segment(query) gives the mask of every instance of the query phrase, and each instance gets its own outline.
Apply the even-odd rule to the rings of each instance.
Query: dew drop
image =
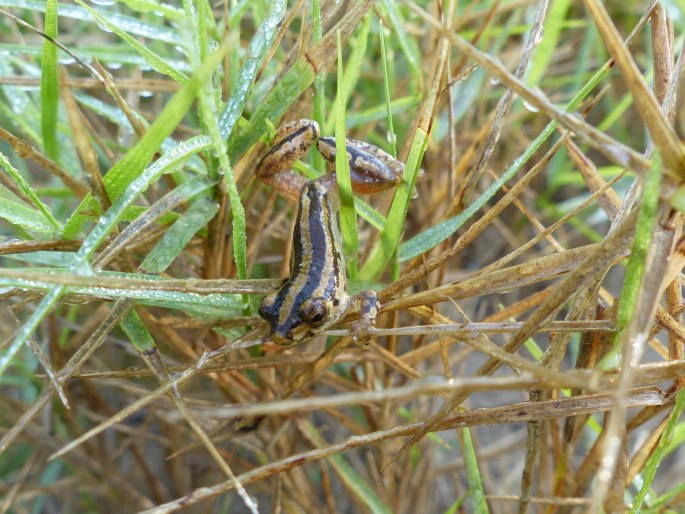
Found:
[[[535,35],[533,42],[535,46],[537,46],[543,41],[544,37],[544,28],[541,28]]]
[[[96,19],[96,24],[105,32],[113,33],[113,30],[103,23],[98,20],[100,19]]]
[[[539,109],[531,104],[527,101],[524,101],[523,104],[525,108],[531,112],[539,112]]]

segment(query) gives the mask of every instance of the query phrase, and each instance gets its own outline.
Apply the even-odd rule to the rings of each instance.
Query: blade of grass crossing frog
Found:
[[[81,0],[74,0],[80,5],[89,11],[98,24],[105,27],[116,34],[127,43],[154,69],[160,73],[168,76],[177,82],[182,83],[187,81],[188,77],[162,58],[119,27],[108,18],[104,16],[86,4]]]
[[[407,160],[402,180],[396,191],[379,243],[374,247],[369,258],[360,271],[360,279],[365,280],[371,280],[380,275],[391,258],[397,247],[410,201],[412,197],[420,163],[428,143],[427,132],[417,127]]]
[[[151,273],[162,273],[180,253],[196,233],[210,221],[218,211],[218,205],[205,198],[193,203],[190,207],[166,232],[162,238],[145,258],[141,266],[144,271]]]
[[[41,125],[44,150],[51,159],[58,161],[59,153],[59,146],[57,140],[57,132],[59,97],[58,70],[57,47],[51,42],[45,39],[43,46],[41,68]],[[58,36],[57,0],[47,0],[45,10],[45,33],[50,37],[56,40]]]
[[[333,51],[336,43],[337,32],[332,30],[324,36],[321,42],[307,50],[305,55],[301,56],[259,104],[244,128],[229,139],[228,146],[230,160],[234,162],[266,133],[266,120],[278,120],[290,109],[293,104],[312,83],[318,70],[323,70],[334,60],[337,53]],[[370,0],[357,1],[336,26],[344,40],[359,22],[365,13],[374,3]]]
[[[339,220],[349,278],[355,280],[357,272],[357,255],[358,245],[357,222],[352,190],[348,157],[346,149],[345,108],[344,81],[342,58],[342,44],[340,34],[338,32],[338,56],[336,110],[336,128],[335,132],[336,148],[335,164],[336,168],[336,178],[340,203]]]
[[[3,168],[16,184],[19,188],[40,212],[45,222],[52,227],[52,231],[53,233],[60,230],[60,224],[53,216],[48,206],[42,202],[34,190],[24,179],[20,172],[12,166],[7,157],[0,151],[0,168]]]
[[[396,252],[403,229],[405,217],[411,200],[414,194],[414,188],[420,164],[428,144],[428,132],[431,126],[437,100],[441,89],[440,82],[444,70],[447,54],[443,49],[437,66],[431,79],[430,91],[421,108],[421,114],[413,138],[401,182],[397,188],[387,218],[387,222],[381,234],[378,242],[373,249],[360,274],[362,280],[372,280],[381,274],[385,269],[387,264]]]
[[[88,262],[99,245],[112,230],[126,209],[157,175],[148,169],[148,174],[144,173],[145,167],[162,142],[180,122],[192,104],[199,88],[209,78],[227,50],[225,43],[213,54],[208,59],[197,73],[174,95],[142,138],[115,166],[110,172],[125,170],[133,179],[124,194],[114,200],[111,208],[106,216],[101,217],[100,221],[85,240],[74,258],[71,269],[78,273],[89,267]],[[51,311],[65,290],[65,286],[55,286],[46,295],[22,327],[18,329],[12,342],[0,356],[0,376],[4,373],[11,361],[39,324]]]
[[[287,2],[283,0],[272,0],[268,10],[255,34],[250,42],[246,58],[242,66],[237,79],[233,85],[226,106],[219,119],[219,127],[223,139],[227,140],[231,134],[236,123],[243,111],[250,90],[263,59],[273,42],[278,31],[278,25],[285,13]]]
[[[458,229],[501,189],[503,185],[513,177],[555,131],[558,125],[556,121],[552,120],[526,149],[522,155],[505,171],[503,175],[461,213],[419,234],[401,245],[399,249],[399,260],[404,261],[410,259],[430,250],[453,234]],[[570,112],[577,108],[580,104],[595,87],[607,74],[612,66],[605,64],[590,79],[567,104],[565,110]]]

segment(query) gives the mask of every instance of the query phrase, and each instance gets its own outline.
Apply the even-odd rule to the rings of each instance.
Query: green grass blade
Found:
[[[142,13],[153,12],[151,13],[160,14],[170,20],[179,21],[183,19],[184,15],[184,11],[171,5],[154,0],[120,0],[133,10]]]
[[[653,482],[658,468],[665,454],[665,450],[668,444],[680,417],[685,409],[685,389],[681,389],[676,396],[675,404],[663,433],[655,450],[649,458],[645,466],[644,477],[644,481],[634,500],[630,513],[636,514],[642,511],[642,506]]]
[[[296,100],[312,83],[315,77],[314,71],[311,66],[304,58],[300,58],[275,86],[267,96],[261,101],[245,126],[240,132],[229,138],[228,147],[230,161],[234,162],[266,133],[266,120],[278,120],[288,111]]]
[[[568,0],[557,0],[551,3],[544,24],[544,37],[537,46],[532,57],[526,80],[529,85],[533,86],[537,86],[546,74],[549,65],[557,53],[557,47],[559,43],[560,36],[564,27],[571,2]]]
[[[344,77],[342,59],[342,44],[340,35],[338,32],[338,56],[336,110],[336,128],[335,132],[336,150],[335,164],[336,168],[336,178],[340,203],[339,220],[349,278],[355,280],[357,272],[357,260],[358,245],[357,222],[350,176],[349,162],[346,147],[345,108]]]
[[[177,69],[170,63],[151,50],[113,22],[108,18],[86,4],[81,0],[74,0],[79,4],[89,11],[93,17],[99,24],[106,27],[126,42],[155,70],[160,73],[168,76],[177,82],[183,83],[189,79],[186,75]]]
[[[470,433],[470,429],[468,427],[460,429],[460,438],[462,443],[462,447],[464,462],[467,474],[467,479],[469,486],[469,491],[471,496],[472,512],[485,514],[489,512],[487,504],[485,501],[483,483],[478,464],[478,460]]]
[[[59,147],[57,139],[57,132],[59,97],[58,68],[57,47],[51,42],[46,39],[43,44],[41,71],[41,125],[44,150],[51,159],[58,161],[59,153]],[[47,0],[45,15],[45,34],[56,40],[58,36],[57,0]]]
[[[33,313],[28,319],[15,333],[12,342],[4,349],[0,353],[0,377],[4,374],[14,358],[27,341],[34,333],[38,326],[51,310],[65,291],[64,286],[59,286],[50,290],[37,306]]]
[[[42,214],[30,208],[24,204],[0,196],[0,218],[4,219],[11,223],[19,226],[30,232],[38,233],[51,236],[56,234],[57,232],[52,224],[48,222]]]
[[[388,109],[386,105],[378,105],[362,111],[348,112],[346,125],[348,130],[358,126],[363,126],[383,119],[388,117]],[[394,116],[414,110],[419,103],[421,98],[415,95],[411,95],[391,100],[390,107],[390,115]]]
[[[211,220],[219,209],[218,205],[205,198],[193,203],[190,207],[166,232],[160,241],[146,257],[141,265],[142,269],[150,273],[162,273],[180,253],[196,233]]]
[[[393,157],[397,157],[396,140],[392,116],[391,98],[392,94],[389,77],[388,61],[385,43],[384,31],[382,23],[380,19],[380,28],[379,32],[380,36],[380,42],[383,70],[385,95],[386,117],[387,121],[389,140],[391,147],[391,154]]]
[[[196,154],[207,149],[211,146],[211,140],[206,136],[196,136],[179,144],[156,161],[144,171],[144,175],[151,177],[151,180],[165,173],[171,172],[184,165],[186,161]],[[128,192],[130,184],[139,176],[135,175],[137,169],[117,164],[105,175],[104,180],[110,198],[117,198],[124,192]],[[85,223],[96,218],[98,210],[98,204],[89,196],[82,203],[66,223],[62,233],[64,239],[74,239],[82,229]],[[145,156],[138,156],[135,160],[143,160]]]
[[[647,256],[652,239],[654,226],[656,222],[659,199],[659,190],[662,174],[662,164],[659,154],[655,152],[652,158],[652,166],[644,182],[642,198],[635,229],[635,236],[630,256],[626,265],[625,276],[620,296],[616,319],[616,329],[613,349],[605,355],[600,363],[602,367],[612,366],[621,350],[619,342],[625,329],[634,315]]]
[[[42,202],[34,190],[24,179],[20,172],[15,168],[11,164],[4,154],[0,151],[0,168],[3,168],[14,181],[19,188],[40,212],[43,218],[43,223],[47,222],[47,225],[51,227],[50,232],[56,232],[60,230],[60,224],[54,217],[48,206]]]
[[[176,29],[151,24],[134,17],[122,15],[115,12],[107,12],[107,19],[125,31],[150,39],[157,40],[172,44],[178,44],[178,33]],[[46,12],[46,2],[39,0],[0,0],[0,7],[8,7],[20,9],[25,9],[39,13]],[[81,7],[67,4],[62,2],[59,7],[58,16],[79,20],[90,20],[91,16],[87,10]]]
[[[237,121],[242,113],[251,87],[264,57],[273,42],[278,30],[278,24],[283,17],[287,4],[286,0],[272,0],[268,11],[252,39],[248,48],[248,53],[239,75],[232,88],[228,101],[219,121],[219,126],[222,137],[226,140],[230,136]]]
[[[156,346],[153,339],[139,316],[134,309],[130,309],[119,325],[129,338],[131,342],[138,351],[142,353],[148,352],[154,350]]]
[[[359,28],[359,32],[355,37],[350,39],[350,44],[348,45],[351,49],[350,54],[345,66],[343,94],[344,94],[344,104],[347,106],[352,93],[355,89],[359,80],[367,51],[369,34],[371,27],[371,17],[367,14],[362,20]],[[337,108],[331,112],[328,120],[322,127],[322,134],[330,134],[336,125]]]
[[[232,169],[227,155],[226,138],[222,130],[216,107],[220,94],[210,81],[205,88],[200,90],[198,96],[201,117],[211,139],[215,157],[214,163],[218,162],[223,180],[229,196],[232,216],[233,238],[233,252],[239,278],[247,278],[247,242],[245,213]],[[228,105],[232,108],[224,110],[224,114],[228,113],[229,118],[225,127],[230,132],[229,125],[237,120],[244,107],[248,91],[254,80],[258,64],[275,36],[273,33],[265,33],[270,29],[275,33],[276,27],[269,16],[278,17],[286,7],[279,2],[274,2],[271,7],[275,10],[269,13],[252,40],[250,47],[251,54],[244,64],[238,81],[234,86]],[[197,21],[195,44],[201,46],[194,51],[199,55],[203,54],[202,45],[206,44],[202,34],[205,30],[201,16],[193,16]]]
[[[101,243],[113,229],[127,208],[158,174],[159,167],[150,166],[144,174],[145,167],[166,137],[173,131],[183,118],[193,102],[199,89],[209,78],[227,50],[227,46],[223,45],[219,50],[209,57],[198,72],[174,95],[142,138],[109,172],[119,174],[124,170],[126,174],[136,178],[125,191],[114,201],[108,213],[100,218],[99,222],[86,239],[74,258],[72,269],[78,272],[90,267],[87,263]],[[16,333],[14,339],[4,352],[0,353],[0,376],[4,373],[14,357],[32,334],[38,325],[49,313],[65,291],[64,286],[57,286],[50,290],[25,323]]]
[[[399,247],[399,260],[404,261],[417,256],[431,249],[449,237],[457,230],[488,201],[493,197],[505,183],[513,177],[516,173],[535,153],[550,136],[555,133],[558,123],[552,120],[526,149],[522,155],[505,171],[499,179],[495,182],[460,214],[441,223],[405,242]],[[602,68],[600,68],[566,105],[566,111],[570,112],[577,108],[596,86],[607,74],[612,67],[605,64]]]
[[[240,132],[232,136],[229,140],[228,148],[231,162],[234,162],[266,133],[266,119],[274,122],[279,119],[290,109],[292,105],[313,82],[316,76],[314,68],[309,60],[313,55],[317,60],[318,69],[323,69],[334,60],[336,53],[326,51],[334,46],[331,44],[336,33],[327,33],[319,44],[312,47],[307,51],[307,56],[301,56],[295,63],[274,86],[266,97],[262,99],[247,123]],[[338,24],[344,30],[343,39],[347,37],[353,25],[350,19],[356,20],[358,16],[371,6],[371,2],[363,1],[354,5]]]
[[[359,474],[348,463],[344,457],[338,453],[327,458],[327,462],[329,462],[339,477],[345,484],[348,489],[374,514],[389,514],[393,511],[382,500]],[[302,424],[307,436],[316,447],[324,449],[326,445],[315,428],[306,420]]]
[[[412,195],[421,160],[428,144],[428,134],[419,127],[416,131],[413,139],[401,184],[397,188],[387,219],[384,229],[381,234],[379,244],[374,247],[369,258],[362,267],[360,274],[360,280],[372,280],[382,272],[395,251],[401,235],[404,221]]]
[[[398,3],[391,0],[382,0],[381,4],[388,14],[401,49],[414,76],[414,78],[420,81],[423,75],[419,65],[423,60],[414,40],[404,31],[405,23],[398,9]]]

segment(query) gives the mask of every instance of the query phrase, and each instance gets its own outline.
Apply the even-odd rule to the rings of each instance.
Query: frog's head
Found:
[[[287,283],[282,289],[275,293],[268,295],[262,300],[259,310],[259,315],[269,323],[271,330],[271,339],[274,343],[285,346],[296,344],[325,330],[336,321],[335,313],[337,300],[320,297],[311,297],[300,300],[298,296],[287,303]]]

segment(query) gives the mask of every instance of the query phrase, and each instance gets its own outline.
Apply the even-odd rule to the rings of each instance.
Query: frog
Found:
[[[330,173],[310,181],[293,171],[294,164],[315,144],[318,151],[327,161],[335,163],[336,146],[334,137],[321,137],[319,125],[313,120],[304,119],[283,124],[277,131],[270,149],[257,164],[255,172],[258,178],[298,205],[294,229],[289,276],[278,290],[262,299],[258,313],[269,324],[271,341],[282,346],[289,346],[309,339],[325,331],[344,319],[347,313],[359,310],[360,319],[352,324],[351,333],[356,344],[367,345],[371,339],[369,331],[374,327],[380,307],[376,292],[370,289],[354,295],[349,294],[343,247],[337,220],[338,200],[335,173]],[[345,144],[348,155],[352,188],[356,194],[375,194],[395,188],[400,183],[404,170],[404,164],[371,143],[346,138]]]

